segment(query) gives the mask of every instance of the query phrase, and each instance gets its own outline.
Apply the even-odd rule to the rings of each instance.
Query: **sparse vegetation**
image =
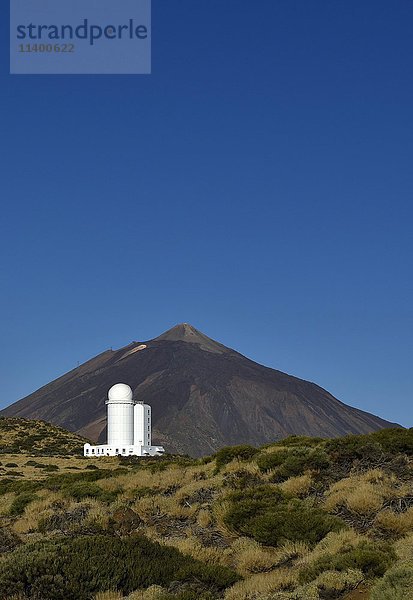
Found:
[[[371,589],[371,600],[407,600],[411,595],[413,538],[413,430],[394,430],[330,440],[294,436],[259,449],[248,446],[226,448],[209,458],[197,460],[186,457],[86,459],[74,453],[52,454],[49,447],[30,453],[22,450],[16,431],[23,432],[25,424],[13,424],[13,453],[3,453],[0,475],[0,600],[21,600],[32,599],[150,600],[345,600],[355,587],[364,590],[366,600]],[[152,567],[142,556],[153,556]],[[119,564],[127,565],[121,574]]]
[[[17,418],[10,418],[0,417],[0,454],[20,454],[25,453],[35,456],[47,456],[75,454],[80,456],[83,449],[83,445],[87,440],[62,428],[50,424],[43,421],[39,421]]]

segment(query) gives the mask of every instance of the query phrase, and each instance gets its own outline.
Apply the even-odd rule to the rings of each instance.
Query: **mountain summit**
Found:
[[[224,446],[244,443],[259,445],[293,434],[333,437],[350,433],[366,433],[394,425],[363,411],[345,405],[319,386],[256,363],[233,350],[213,340],[187,323],[182,323],[151,340],[135,342],[116,351],[108,350],[3,410],[0,414],[48,421],[96,441],[104,441],[106,434],[106,417],[105,402],[108,389],[115,383],[124,382],[131,386],[135,398],[152,405],[153,442],[164,446],[168,452],[188,453],[194,456],[209,454]]]
[[[153,340],[154,341],[180,341],[190,343],[197,344],[204,350],[221,354],[232,351],[230,349],[213,340],[188,323],[183,323],[175,326]]]

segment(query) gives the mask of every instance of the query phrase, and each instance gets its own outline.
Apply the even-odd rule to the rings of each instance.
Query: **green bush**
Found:
[[[44,472],[52,472],[59,471],[59,467],[56,465],[52,464],[48,464],[46,465],[42,465],[41,469],[42,468]]]
[[[42,482],[33,481],[29,480],[16,481],[9,478],[5,478],[0,481],[0,495],[2,495],[11,492],[18,494],[26,492],[32,492],[36,491],[42,487]]]
[[[368,435],[350,435],[336,439],[328,440],[325,446],[325,450],[331,457],[335,463],[350,462],[368,457],[375,459],[382,455],[383,449],[381,445],[375,441],[372,434]]]
[[[234,472],[226,473],[223,478],[223,485],[235,490],[243,490],[250,487],[255,487],[262,484],[262,478],[258,475],[249,471],[244,469],[239,470]]]
[[[272,453],[261,454],[257,459],[257,463],[260,469],[265,472],[272,469],[276,470],[274,477],[275,482],[287,480],[289,478],[303,474],[306,470],[320,470],[327,469],[330,465],[330,461],[326,452],[320,448],[298,447],[294,447],[287,449]]]
[[[282,465],[287,458],[288,454],[288,450],[281,450],[283,451],[270,452],[262,453],[257,457],[256,462],[261,471],[264,472],[271,470]]]
[[[275,443],[268,444],[263,448],[274,446],[291,447],[295,446],[308,447],[315,447],[323,444],[325,440],[323,438],[304,436],[295,435],[291,435]]]
[[[121,490],[109,492],[104,490],[95,483],[93,482],[79,481],[65,487],[64,490],[65,495],[69,496],[79,501],[89,498],[93,498],[98,499],[104,502],[113,502]]]
[[[341,520],[328,514],[321,509],[313,507],[301,500],[288,498],[277,488],[269,486],[259,486],[255,488],[232,493],[227,499],[230,503],[230,507],[224,517],[225,524],[237,533],[251,537],[265,545],[276,546],[287,540],[292,541],[304,541],[313,545],[322,539],[329,531],[337,531],[345,526]]]
[[[23,594],[30,599],[47,598],[47,600],[90,600],[96,593],[110,589],[115,589],[127,594],[134,590],[148,587],[152,585],[168,586],[172,582],[197,582],[217,595],[224,589],[237,581],[238,577],[235,573],[226,567],[205,565],[173,548],[164,547],[141,536],[128,538],[111,538],[103,536],[90,536],[84,537],[55,539],[35,543],[20,547],[0,561],[0,599],[4,600],[13,595]]]
[[[383,579],[382,579],[372,588],[370,599],[373,600],[411,600],[413,587],[413,563],[407,563],[409,564],[396,565],[385,574]]]
[[[362,435],[350,435],[336,439],[328,440],[325,445],[325,449],[330,455],[335,462],[351,462],[355,460],[362,460],[370,459],[371,461],[380,460],[384,453],[393,456],[399,454],[405,454],[409,456],[413,456],[413,429],[392,428],[394,429],[384,429],[370,434]]]
[[[344,527],[344,523],[337,518],[326,513],[320,509],[307,507],[299,500],[291,500],[290,502],[282,505],[276,510],[274,510],[267,514],[255,517],[244,532],[249,534],[259,542],[265,545],[276,546],[286,541],[302,541],[314,546],[331,531],[337,531]]]
[[[64,533],[72,533],[81,531],[85,532],[82,525],[85,518],[89,513],[90,507],[86,505],[79,505],[69,510],[61,510],[55,511],[51,514],[47,514],[41,517],[38,524],[38,531],[42,533],[47,533],[53,531],[58,531]]]
[[[8,513],[12,516],[17,516],[23,514],[24,511],[27,505],[37,498],[36,494],[32,492],[23,492],[14,498],[12,502]]]
[[[370,434],[371,439],[380,444],[384,451],[394,453],[402,453],[411,456],[413,455],[413,429],[391,428],[393,429],[384,429]]]
[[[214,456],[216,463],[218,469],[235,459],[244,460],[249,460],[260,451],[256,448],[249,445],[239,445],[237,446],[229,447],[225,447],[216,452]]]
[[[4,527],[0,527],[0,554],[14,550],[21,542],[17,535],[9,529]]]
[[[359,570],[368,578],[381,577],[394,562],[396,558],[395,554],[392,548],[389,544],[364,541],[355,547],[345,547],[342,551],[335,555],[329,555],[321,557],[311,565],[301,571],[299,579],[301,583],[307,583],[314,580],[317,576],[326,571],[337,571],[342,572],[351,569],[355,569]]]
[[[115,470],[105,469],[101,469],[90,471],[83,471],[79,473],[63,473],[51,476],[44,482],[44,487],[53,491],[58,491],[78,482],[95,482],[99,480],[114,477],[118,475],[128,473],[127,469],[120,468]]]

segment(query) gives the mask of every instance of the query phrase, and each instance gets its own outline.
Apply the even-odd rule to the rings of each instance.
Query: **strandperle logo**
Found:
[[[69,0],[11,0],[10,47],[10,73],[20,74],[149,74],[151,70],[151,0]]]
[[[134,19],[129,19],[128,24],[116,25],[111,24],[104,26],[89,23],[88,19],[84,19],[82,24],[74,27],[73,25],[38,25],[31,23],[27,25],[17,25],[17,39],[22,40],[46,40],[50,41],[61,40],[87,40],[90,45],[94,45],[96,41],[104,39],[111,40],[117,39],[120,40],[128,38],[131,40],[135,38],[142,40],[148,39],[148,29],[144,24],[136,25]]]

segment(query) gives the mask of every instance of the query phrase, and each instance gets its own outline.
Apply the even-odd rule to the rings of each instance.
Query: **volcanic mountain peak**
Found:
[[[154,341],[179,341],[189,343],[198,344],[202,349],[207,351],[221,354],[231,352],[231,350],[223,345],[210,338],[188,323],[181,323],[168,330],[153,340]]]
[[[108,350],[5,409],[0,414],[49,421],[96,441],[106,440],[106,401],[108,389],[115,383],[125,382],[133,389],[134,397],[152,406],[153,432],[154,443],[164,446],[166,451],[200,456],[213,453],[223,446],[245,444],[262,445],[292,434],[331,437],[353,433],[366,433],[393,425],[384,420],[344,404],[319,386],[256,363],[237,352],[211,339],[187,323],[181,323],[153,340],[134,342],[114,352]]]

